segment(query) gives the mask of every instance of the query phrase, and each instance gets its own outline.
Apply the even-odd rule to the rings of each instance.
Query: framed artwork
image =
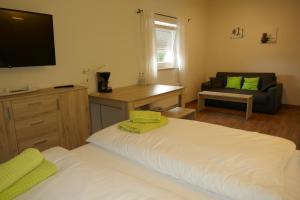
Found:
[[[233,29],[231,33],[231,39],[240,39],[244,38],[245,33],[244,28],[238,27],[237,27]]]
[[[260,40],[261,44],[264,44],[277,43],[278,29],[277,27],[276,29],[267,31],[262,33],[261,39]]]

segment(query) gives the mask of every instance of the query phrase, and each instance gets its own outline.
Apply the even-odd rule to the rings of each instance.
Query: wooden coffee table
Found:
[[[253,96],[252,95],[248,95],[231,93],[214,92],[210,91],[203,91],[198,93],[198,111],[205,109],[205,99],[209,99],[227,101],[243,103],[246,103],[247,107],[246,112],[246,119],[248,119],[251,117],[252,113],[253,100]]]

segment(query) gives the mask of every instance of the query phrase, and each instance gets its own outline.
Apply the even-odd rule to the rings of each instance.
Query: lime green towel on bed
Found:
[[[43,160],[44,159],[42,154],[36,149],[31,148],[22,152],[22,153],[8,161],[2,164],[0,164],[0,192],[1,192],[10,186],[24,176],[41,164]]]
[[[56,173],[57,169],[56,165],[46,160],[43,160],[42,163],[33,170],[24,176],[12,185],[0,193],[0,200],[10,200],[16,198],[16,197],[32,188],[34,186],[46,179],[50,176]]]
[[[130,111],[130,121],[136,123],[159,123],[161,119],[161,114],[160,112],[148,111]]]
[[[168,119],[166,117],[162,116],[161,115],[161,119],[159,122],[153,123],[139,123],[131,122],[130,120],[122,122],[119,125],[119,129],[129,132],[134,133],[140,134],[143,133],[159,128],[167,124],[168,123]]]

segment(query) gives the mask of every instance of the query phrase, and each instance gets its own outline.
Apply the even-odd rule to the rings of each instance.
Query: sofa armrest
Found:
[[[267,92],[271,99],[271,103],[273,104],[274,112],[277,112],[279,109],[282,103],[283,84],[282,83],[278,83],[278,84],[275,85],[277,86],[274,86],[268,89]]]
[[[211,82],[209,81],[202,83],[200,90],[201,91],[202,91],[206,90],[211,89]]]

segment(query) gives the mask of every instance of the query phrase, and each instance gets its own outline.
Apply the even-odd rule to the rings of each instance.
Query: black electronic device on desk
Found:
[[[103,93],[110,93],[112,92],[112,88],[108,86],[109,81],[108,81],[110,76],[110,72],[97,72],[98,88],[98,92]]]

